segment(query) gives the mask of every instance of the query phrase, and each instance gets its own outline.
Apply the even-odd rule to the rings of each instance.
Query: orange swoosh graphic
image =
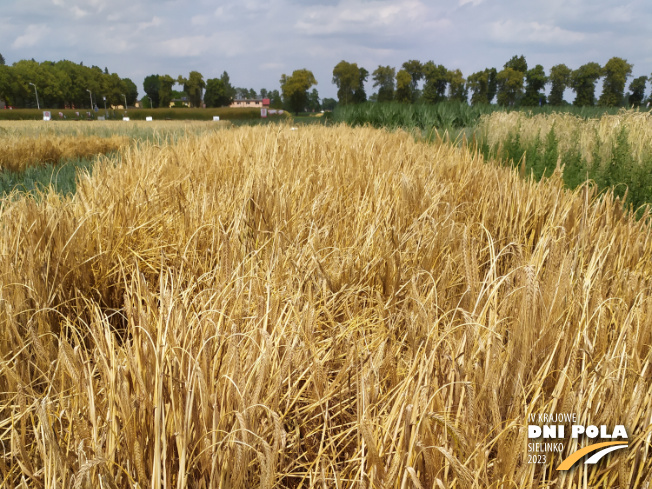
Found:
[[[567,470],[571,468],[577,461],[587,454],[598,450],[605,447],[616,445],[623,445],[623,441],[619,442],[606,442],[594,444],[585,447],[575,452],[565,459],[555,470]]]

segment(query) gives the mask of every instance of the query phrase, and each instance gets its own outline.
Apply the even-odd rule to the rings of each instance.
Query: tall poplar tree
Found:
[[[373,73],[374,87],[378,87],[378,96],[377,101],[380,102],[392,101],[394,98],[394,90],[395,68],[388,66],[379,66]]]
[[[617,57],[612,57],[604,66],[602,72],[604,77],[602,93],[598,102],[599,105],[612,107],[622,105],[624,101],[624,91],[627,79],[631,74],[633,65],[621,58]]]
[[[595,106],[595,84],[602,74],[602,69],[598,63],[594,62],[590,62],[581,66],[572,72],[570,86],[576,92],[576,97],[573,104],[577,106]]]
[[[355,102],[354,92],[358,90],[361,82],[360,77],[360,70],[356,63],[352,63],[342,60],[334,68],[332,81],[338,88],[337,94],[340,104],[345,105]]]
[[[570,86],[572,70],[564,64],[559,64],[552,67],[550,71],[550,75],[549,79],[551,84],[551,89],[549,99],[549,104],[555,106],[560,106],[564,104],[564,98],[563,100],[564,91]]]

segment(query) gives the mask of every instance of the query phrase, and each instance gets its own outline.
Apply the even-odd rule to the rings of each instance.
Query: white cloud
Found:
[[[484,0],[459,0],[459,5],[462,6],[467,5],[465,4],[470,4],[473,6],[477,6],[482,3],[483,3]]]
[[[208,16],[202,15],[196,15],[191,18],[191,24],[195,26],[201,26],[206,25],[210,22],[210,18]]]
[[[195,35],[175,38],[163,41],[161,44],[160,52],[171,57],[188,57],[199,56],[208,50],[213,43],[210,37],[203,35]]]
[[[259,67],[263,70],[273,70],[278,71],[282,70],[285,66],[285,63],[269,62],[268,63],[264,63]]]
[[[84,5],[88,5],[89,4],[94,7],[97,11],[98,12],[102,12],[107,7],[115,7],[115,2],[111,0],[86,0],[81,2],[83,6]]]
[[[611,23],[628,23],[634,21],[634,12],[630,5],[619,5],[619,6],[602,10],[600,17],[604,20]]]
[[[75,18],[80,18],[91,13],[100,13],[107,9],[114,10],[120,7],[117,3],[127,3],[121,0],[52,0],[52,2],[55,6],[67,9],[72,13]]]
[[[230,22],[234,21],[243,22],[249,22],[262,19],[270,8],[269,1],[244,1],[240,0],[235,2],[224,2],[217,8],[213,12],[213,17],[219,22]]]
[[[154,16],[151,21],[143,22],[138,23],[138,28],[142,30],[152,27],[156,27],[162,25],[162,19],[156,16]]]
[[[568,45],[584,41],[588,37],[585,33],[567,30],[551,24],[544,24],[537,22],[519,22],[510,20],[493,22],[490,26],[490,36],[493,40],[505,43],[534,43],[552,45]]]
[[[75,19],[80,19],[88,15],[88,12],[84,10],[77,6],[72,6],[71,11]]]
[[[41,40],[49,34],[50,28],[45,25],[41,25],[29,24],[25,30],[24,34],[16,38],[11,46],[15,49],[30,47],[37,45]]]
[[[116,54],[121,54],[131,52],[133,48],[133,44],[128,39],[119,37],[113,37],[110,42],[102,43],[101,51],[105,53]]]
[[[241,8],[244,7],[246,10],[257,13],[271,9],[270,1],[261,0],[242,0],[235,3]]]
[[[219,52],[222,56],[229,57],[248,55],[252,55],[256,48],[250,44],[246,37],[236,31],[222,32],[214,32],[209,35],[204,34],[200,34],[189,36],[183,36],[156,42],[155,50],[158,55],[166,57],[187,58],[199,57],[209,53]]]
[[[391,2],[384,0],[365,1],[359,0],[352,1],[331,6],[320,6],[312,8],[296,22],[295,28],[307,34],[332,34],[345,33],[352,34],[388,28],[394,26],[409,27],[410,23],[418,22],[419,27],[428,21],[428,9],[420,0],[401,0],[397,2]]]

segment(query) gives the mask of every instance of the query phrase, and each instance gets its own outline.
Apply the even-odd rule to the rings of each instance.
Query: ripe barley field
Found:
[[[82,122],[0,121],[0,198],[16,191],[34,194],[36,190],[51,187],[60,193],[74,193],[76,185],[76,173],[85,168],[92,168],[94,160],[97,155],[117,152],[128,145],[137,145],[144,141],[150,141],[156,144],[166,144],[191,134],[207,134],[232,126],[230,121],[204,122],[195,121],[175,122],[162,121],[150,122],[121,122],[111,121],[86,123]]]
[[[0,171],[23,172],[30,167],[50,163],[56,163],[63,160],[74,158],[84,158],[117,150],[128,142],[127,137],[115,136],[100,138],[89,136],[78,136],[74,137],[56,136],[52,137],[25,138],[21,137],[5,138],[0,137],[0,142],[3,146],[0,152]]]
[[[93,172],[79,174],[76,195],[41,194],[41,198],[4,199],[0,213],[0,487],[349,488],[645,487],[652,481],[651,438],[652,244],[648,213],[635,220],[610,192],[597,199],[594,185],[567,191],[558,172],[539,182],[521,179],[515,171],[488,163],[464,146],[419,143],[406,133],[364,128],[271,125],[205,132],[123,146],[117,156],[100,156]],[[571,412],[585,425],[626,425],[629,446],[592,465],[579,464],[568,473],[554,469],[579,446],[571,441],[541,464],[529,464],[527,429],[529,414]]]
[[[96,138],[107,139],[113,137],[125,137],[134,141],[149,140],[157,143],[173,141],[187,135],[196,135],[209,133],[215,130],[231,127],[232,123],[226,120],[218,121],[168,121],[158,120],[149,122],[141,121],[98,121],[86,122],[70,121],[66,122],[58,121],[51,121],[47,122],[27,120],[21,121],[12,121],[0,120],[0,140],[10,142],[17,139],[50,139],[54,140],[58,138]]]

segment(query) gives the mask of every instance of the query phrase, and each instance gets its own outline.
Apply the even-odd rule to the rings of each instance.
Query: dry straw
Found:
[[[0,171],[20,172],[31,166],[40,165],[48,163],[57,163],[62,160],[77,158],[85,158],[114,151],[127,144],[128,140],[125,136],[114,136],[106,138],[100,138],[89,136],[43,136],[34,138],[15,136],[0,136]]]
[[[0,487],[62,487],[408,487],[640,487],[651,471],[648,423],[652,415],[650,371],[652,245],[646,216],[638,222],[623,214],[609,195],[594,202],[592,188],[564,191],[558,176],[541,183],[526,182],[506,169],[487,164],[464,148],[416,143],[407,133],[345,128],[265,126],[183,138],[176,143],[123,148],[119,165],[99,165],[91,176],[81,176],[76,196],[14,199],[0,206],[0,439]],[[524,432],[528,414],[561,410],[577,413],[579,420],[627,424],[630,448],[594,466],[561,475],[553,469],[573,446],[541,465],[528,464]]]

